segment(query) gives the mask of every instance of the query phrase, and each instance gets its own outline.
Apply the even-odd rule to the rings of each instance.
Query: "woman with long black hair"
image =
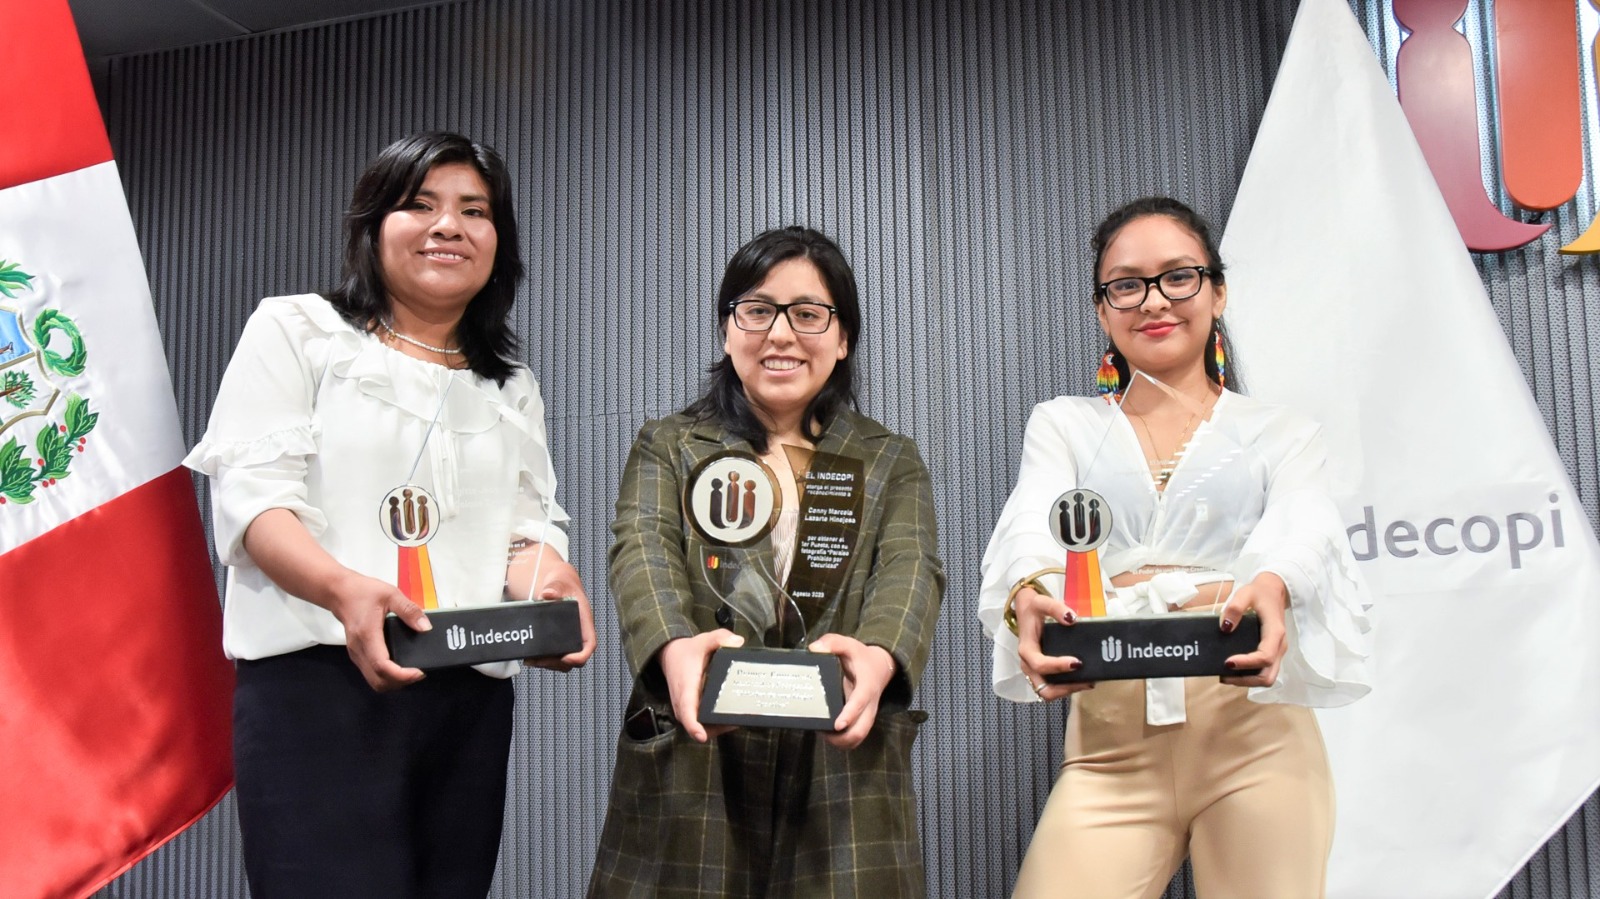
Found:
[[[1205,220],[1179,201],[1155,196],[1129,203],[1106,218],[1095,234],[1094,303],[1109,344],[1098,378],[1104,398],[1062,396],[1036,406],[1024,437],[1020,473],[984,556],[979,617],[994,642],[994,689],[1015,702],[1049,702],[1071,695],[1065,762],[1021,868],[1017,897],[1159,897],[1183,858],[1191,856],[1200,897],[1313,897],[1322,895],[1333,824],[1333,787],[1312,707],[1344,705],[1367,693],[1366,591],[1325,484],[1320,428],[1305,417],[1239,394],[1222,317],[1228,299],[1223,266]],[[1077,670],[1081,660],[1041,653],[1043,623],[1076,624],[1050,569],[1060,570],[1064,552],[1049,531],[1045,505],[1074,487],[1100,494],[1114,513],[1108,540],[1099,551],[1109,614],[1144,614],[1211,609],[1221,630],[1231,631],[1247,612],[1260,618],[1259,646],[1226,661],[1235,676],[1106,681],[1096,684],[1049,684],[1046,675]],[[1205,482],[1208,506],[1188,516],[1169,502]]]
[[[344,278],[331,292],[264,299],[249,320],[222,382],[208,430],[185,463],[211,478],[217,550],[228,571],[223,648],[237,663],[235,758],[239,815],[250,891],[254,897],[467,897],[487,894],[497,862],[511,733],[515,661],[425,673],[396,665],[387,652],[381,625],[390,612],[420,631],[430,627],[424,610],[499,602],[508,585],[508,552],[519,562],[509,581],[521,595],[574,596],[580,603],[583,649],[536,663],[563,671],[585,663],[595,647],[594,627],[578,574],[569,564],[537,384],[516,358],[517,341],[507,322],[522,270],[509,176],[495,151],[455,134],[425,133],[387,147],[359,178],[347,217]],[[517,584],[521,572],[537,567],[539,584]]]

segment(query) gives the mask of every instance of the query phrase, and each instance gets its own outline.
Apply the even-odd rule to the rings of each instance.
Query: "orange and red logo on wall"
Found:
[[[1584,177],[1582,91],[1577,7],[1573,0],[1489,0],[1494,22],[1493,86],[1497,93],[1498,131],[1502,176],[1507,192],[1517,207],[1544,213],[1574,199]],[[1498,252],[1523,246],[1542,236],[1552,226],[1524,222],[1505,216],[1484,191],[1472,46],[1454,27],[1466,12],[1468,0],[1392,0],[1395,19],[1410,33],[1401,44],[1396,65],[1400,102],[1467,247],[1476,252]],[[1599,216],[1582,235],[1559,250],[1566,254],[1600,254],[1600,220]],[[1591,49],[1600,64],[1600,44]],[[1587,0],[1599,9],[1600,0]]]

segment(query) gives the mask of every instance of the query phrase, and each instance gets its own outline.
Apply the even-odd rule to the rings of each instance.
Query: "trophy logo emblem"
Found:
[[[450,627],[446,632],[446,640],[447,646],[450,650],[457,651],[463,649],[466,644],[466,635],[462,626],[458,624]]]
[[[1071,609],[1080,616],[1100,617],[1106,614],[1105,591],[1099,564],[1098,550],[1110,539],[1113,521],[1110,506],[1102,496],[1088,489],[1074,488],[1060,495],[1051,505],[1046,515],[1052,536],[1058,544],[1066,550],[1064,600]]]
[[[438,595],[431,561],[426,544],[436,535],[440,522],[438,504],[427,490],[414,484],[404,484],[389,491],[380,502],[378,512],[380,529],[388,539],[397,545],[397,572],[396,585],[406,597],[426,610],[439,608]]]
[[[766,537],[776,521],[781,503],[776,480],[771,470],[754,455],[740,451],[726,451],[700,463],[691,474],[683,499],[685,517],[696,532],[708,542],[724,547],[749,547]]]
[[[1060,496],[1052,506],[1049,522],[1053,538],[1069,552],[1086,553],[1097,549],[1109,539],[1112,521],[1110,507],[1101,495],[1086,489],[1073,489]]]
[[[436,533],[438,520],[437,503],[426,490],[415,485],[406,484],[392,490],[385,496],[380,507],[380,527],[388,538],[401,547],[417,547],[427,543]]]
[[[1101,658],[1108,663],[1114,663],[1120,661],[1123,656],[1122,642],[1118,637],[1108,636],[1102,640],[1101,649]]]

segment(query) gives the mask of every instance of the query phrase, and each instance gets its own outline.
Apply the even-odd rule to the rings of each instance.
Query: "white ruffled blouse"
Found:
[[[425,544],[441,608],[499,602],[503,593],[509,544],[517,537],[548,543],[566,557],[565,513],[554,500],[555,477],[546,442],[543,404],[533,376],[520,366],[505,385],[409,357],[354,329],[319,295],[265,298],[249,320],[226,371],[207,431],[183,464],[211,478],[216,550],[228,569],[223,648],[231,659],[259,659],[321,644],[344,645],[344,631],[331,612],[281,591],[253,562],[242,546],[246,528],[262,512],[279,507],[292,511],[338,562],[370,577],[398,584],[399,548],[383,528],[384,498],[396,487],[415,484],[434,497],[433,537]],[[478,666],[483,673],[507,678],[517,670],[516,661]]]
[[[1163,494],[1152,481],[1136,432],[1121,411],[1098,398],[1061,397],[1036,405],[1027,427],[1017,484],[1003,509],[984,557],[978,618],[993,641],[993,686],[999,696],[1019,702],[1039,701],[1019,666],[1016,638],[1001,618],[1012,585],[1038,571],[1064,564],[1065,552],[1051,535],[1048,519],[1054,499],[1080,486],[1102,495],[1113,512],[1110,537],[1100,551],[1109,615],[1161,613],[1195,595],[1195,585],[1226,575],[1242,585],[1266,570],[1281,576],[1289,591],[1288,650],[1274,686],[1249,690],[1251,700],[1328,707],[1348,704],[1371,690],[1368,666],[1371,595],[1356,567],[1340,517],[1326,490],[1320,426],[1283,408],[1225,391],[1192,437]],[[1185,721],[1182,678],[1147,680],[1147,722],[1155,726]],[[1159,574],[1146,585],[1113,591],[1109,578],[1143,568],[1171,566],[1192,570]],[[1061,578],[1043,582],[1058,597]]]

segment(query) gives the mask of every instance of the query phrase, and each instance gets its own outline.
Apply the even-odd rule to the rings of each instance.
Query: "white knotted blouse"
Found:
[[[1369,692],[1368,653],[1370,594],[1352,556],[1341,519],[1326,490],[1320,426],[1285,409],[1224,390],[1207,421],[1200,422],[1163,493],[1152,480],[1135,430],[1119,409],[1098,398],[1062,396],[1036,406],[1027,426],[1017,483],[1003,509],[983,559],[979,619],[993,641],[993,687],[999,696],[1019,702],[1039,701],[1020,668],[1016,637],[1001,619],[1012,586],[1043,569],[1062,565],[1066,553],[1051,535],[1048,520],[1055,498],[1077,486],[1101,493],[1114,513],[1110,537],[1100,552],[1110,615],[1162,613],[1196,595],[1195,585],[1218,579],[1224,573],[1242,585],[1266,570],[1281,576],[1291,596],[1287,619],[1288,650],[1275,685],[1248,692],[1253,701],[1339,707]],[[1157,726],[1185,721],[1182,678],[1147,680],[1147,722]],[[1125,572],[1176,567],[1193,573],[1168,571],[1135,588],[1112,590],[1109,579]],[[1060,596],[1061,578],[1043,580],[1054,596]]]

